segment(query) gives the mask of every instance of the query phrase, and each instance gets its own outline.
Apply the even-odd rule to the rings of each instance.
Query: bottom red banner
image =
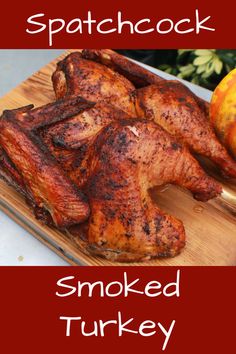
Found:
[[[147,351],[188,354],[198,353],[230,353],[234,351],[234,341],[236,308],[235,304],[236,294],[235,280],[236,268],[230,267],[100,267],[1,267],[1,291],[0,295],[1,313],[0,320],[1,332],[1,353],[8,353],[76,353],[84,350],[89,353],[93,351],[107,353],[133,352],[140,353]]]

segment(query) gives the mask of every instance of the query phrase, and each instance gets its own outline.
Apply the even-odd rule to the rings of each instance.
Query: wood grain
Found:
[[[160,259],[143,263],[141,265],[172,265],[176,266],[185,265],[236,265],[236,206],[231,203],[218,198],[207,203],[196,202],[187,192],[173,186],[169,186],[164,192],[153,190],[152,193],[153,197],[162,209],[182,220],[185,226],[187,237],[187,243],[185,248],[181,254],[174,258]],[[122,264],[110,262],[98,257],[94,257],[85,254],[79,249],[75,238],[43,225],[34,218],[30,210],[20,195],[2,181],[0,181],[0,208],[24,228],[73,265],[120,265]],[[55,68],[57,62],[69,52],[65,52],[64,54],[44,67],[2,98],[0,100],[0,111],[15,108],[32,103],[37,106],[53,101],[55,98],[51,83],[51,75]],[[222,179],[209,163],[203,162],[209,172],[222,182],[224,188],[236,197],[236,182]],[[131,265],[138,265],[136,262]]]

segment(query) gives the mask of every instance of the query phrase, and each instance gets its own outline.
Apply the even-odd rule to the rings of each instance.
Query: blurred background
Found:
[[[36,71],[61,54],[65,50],[0,50],[0,96],[2,96],[26,79]]]
[[[216,86],[227,73],[236,67],[236,50],[226,49],[177,49],[171,49],[169,50],[119,50],[120,53],[128,56],[134,59],[139,60],[154,67],[206,88],[213,90]]]
[[[127,56],[179,77],[192,82],[208,89],[213,90],[222,78],[231,70],[236,67],[236,50],[226,49],[221,50],[211,49],[195,49],[143,50],[127,50],[116,50],[120,53]],[[0,96],[5,94],[33,73],[52,60],[61,54],[64,50],[0,50]]]

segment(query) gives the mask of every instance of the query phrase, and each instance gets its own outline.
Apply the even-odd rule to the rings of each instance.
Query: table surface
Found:
[[[52,265],[56,266],[67,265],[69,264],[49,249],[25,230],[18,225],[0,210],[0,265],[37,265]],[[33,73],[61,54],[64,51],[58,50],[0,50],[0,96],[2,96],[19,84]],[[204,99],[209,100],[211,95],[210,91],[189,83],[186,83],[193,91]],[[160,75],[166,78],[173,79],[172,76],[149,67],[151,71],[156,72]]]

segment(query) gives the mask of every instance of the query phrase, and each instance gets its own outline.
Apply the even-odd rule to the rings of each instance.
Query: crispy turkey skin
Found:
[[[21,181],[21,188],[24,188],[32,201],[39,208],[43,208],[49,212],[55,224],[59,228],[65,228],[69,226],[86,220],[89,214],[89,207],[84,196],[68,177],[50,154],[48,150],[41,143],[34,134],[21,126],[14,116],[14,112],[2,116],[0,122],[0,143],[10,160],[14,165],[20,177],[15,172],[14,180],[18,181],[19,186]]]
[[[114,122],[101,130],[95,141],[90,147],[89,156],[89,174],[88,179],[83,188],[88,196],[91,212],[87,227],[84,227],[83,246],[90,252],[101,255],[109,259],[119,261],[135,261],[164,256],[174,256],[180,252],[185,243],[185,234],[183,225],[181,221],[163,212],[152,200],[149,194],[151,188],[169,183],[176,184],[191,191],[195,198],[205,201],[216,196],[221,193],[221,186],[206,174],[189,152],[187,148],[180,144],[160,127],[153,122],[145,120],[131,119]]]
[[[131,82],[118,73],[98,63],[84,59],[83,59],[80,52],[74,52],[58,63],[56,71],[53,73],[52,80],[57,99],[58,98],[73,95],[79,95],[90,101],[97,102],[101,101],[103,102],[110,103],[114,106],[135,117],[135,109],[133,93],[135,88]]]
[[[196,101],[195,97],[190,90],[181,83],[177,81],[163,81],[158,84],[147,86],[136,91],[137,96],[136,105],[137,112],[139,116],[144,116],[148,119],[153,120],[181,142],[186,144],[192,152],[206,157],[213,161],[221,170],[226,175],[232,177],[236,177],[236,163],[228,153],[222,144],[218,140],[210,123]]]

